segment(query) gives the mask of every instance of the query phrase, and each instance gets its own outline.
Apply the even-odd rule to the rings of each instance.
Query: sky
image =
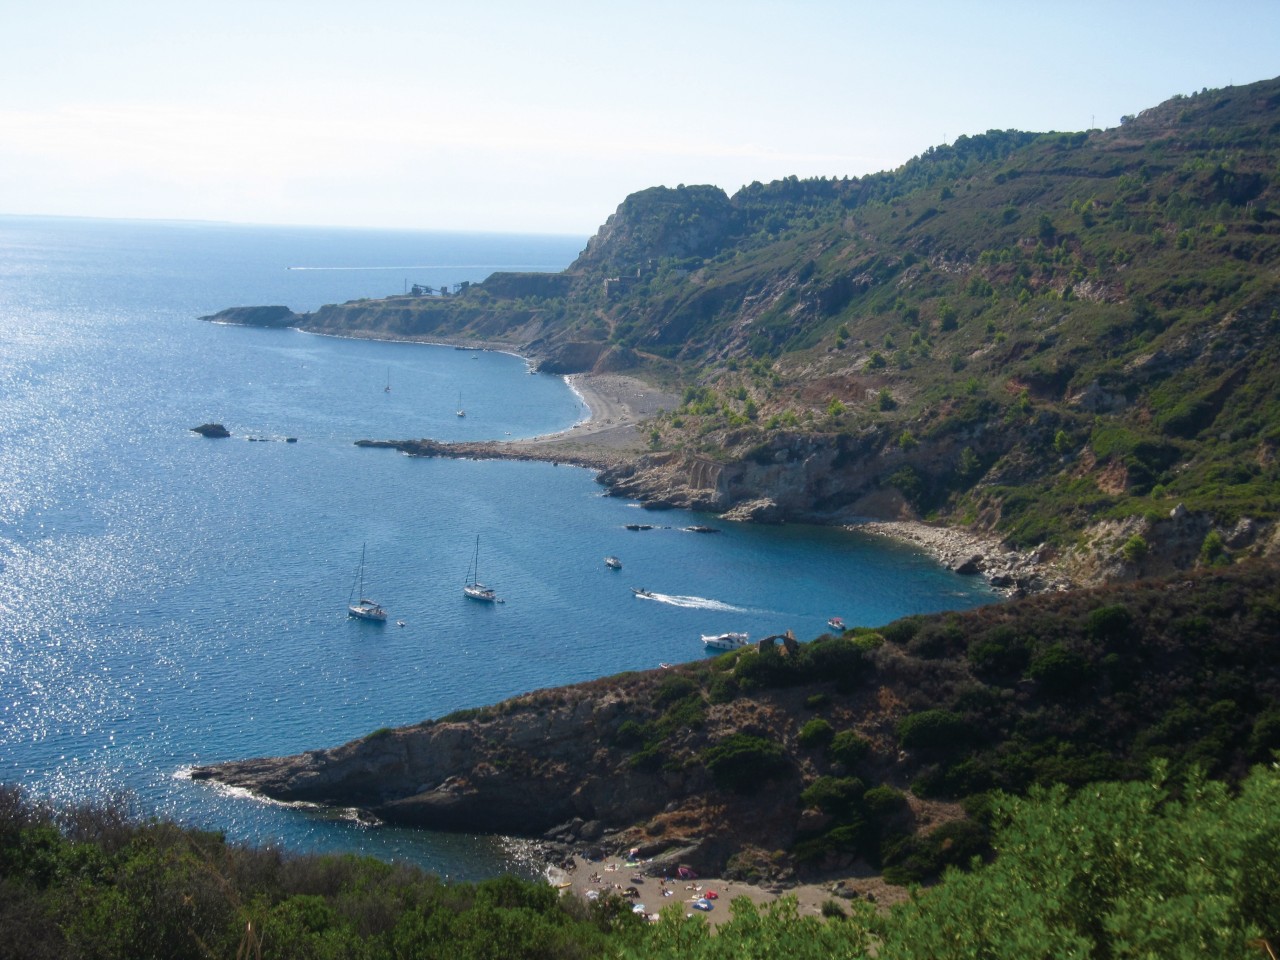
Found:
[[[1073,131],[1108,126],[1174,96],[1280,76],[1280,1],[1021,0],[1017,2],[872,0],[562,2],[558,0],[267,0],[190,3],[179,0],[0,0],[0,214],[227,221],[254,223],[591,235],[630,193],[657,185],[714,183],[727,191],[788,176],[856,176],[895,168],[932,146],[993,129]]]

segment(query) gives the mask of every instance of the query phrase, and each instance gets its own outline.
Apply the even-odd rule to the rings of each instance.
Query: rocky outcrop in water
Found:
[[[227,308],[215,314],[200,317],[201,320],[218,323],[273,328],[285,328],[295,326],[303,319],[303,315],[296,314],[286,306],[275,305],[271,306],[247,306]]]
[[[231,435],[222,423],[203,423],[198,426],[189,429],[207,438],[229,438]]]

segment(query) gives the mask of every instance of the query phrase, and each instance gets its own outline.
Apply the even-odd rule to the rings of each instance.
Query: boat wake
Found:
[[[636,596],[641,599],[646,599],[678,607],[685,608],[737,613],[760,613],[764,612],[712,599],[693,596],[670,595],[653,592],[645,592]]]

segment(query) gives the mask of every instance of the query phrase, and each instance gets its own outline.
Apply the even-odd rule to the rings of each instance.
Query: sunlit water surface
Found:
[[[141,810],[224,831],[231,839],[404,858],[456,879],[535,869],[520,841],[364,826],[343,815],[270,804],[184,778],[189,766],[227,759],[296,753],[534,689],[702,657],[699,634],[731,630],[816,636],[833,613],[853,624],[878,625],[905,614],[971,606],[995,599],[981,583],[951,575],[915,552],[835,529],[733,525],[676,511],[641,515],[633,504],[603,496],[589,471],[538,463],[420,460],[352,445],[359,438],[503,439],[566,429],[587,412],[561,378],[530,375],[518,356],[208,324],[194,319],[232,305],[283,303],[297,310],[424,285],[478,281],[496,270],[559,270],[575,258],[584,238],[310,229],[0,217],[0,778],[55,800],[77,802],[128,794]],[[345,616],[362,549],[366,550],[365,591],[387,607],[393,622],[379,627]],[[460,591],[479,536],[481,575],[507,602],[492,606],[466,601]],[[234,439],[206,440],[188,429],[207,420],[225,423]],[[719,535],[685,533],[694,523],[712,523]],[[622,572],[603,566],[609,553],[623,559]],[[647,587],[656,598],[637,600],[631,586]]]

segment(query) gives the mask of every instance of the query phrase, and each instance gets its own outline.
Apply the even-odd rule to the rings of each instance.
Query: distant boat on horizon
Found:
[[[389,370],[389,366],[387,369],[387,376],[386,385],[384,389],[385,393],[391,393],[391,388]]]

